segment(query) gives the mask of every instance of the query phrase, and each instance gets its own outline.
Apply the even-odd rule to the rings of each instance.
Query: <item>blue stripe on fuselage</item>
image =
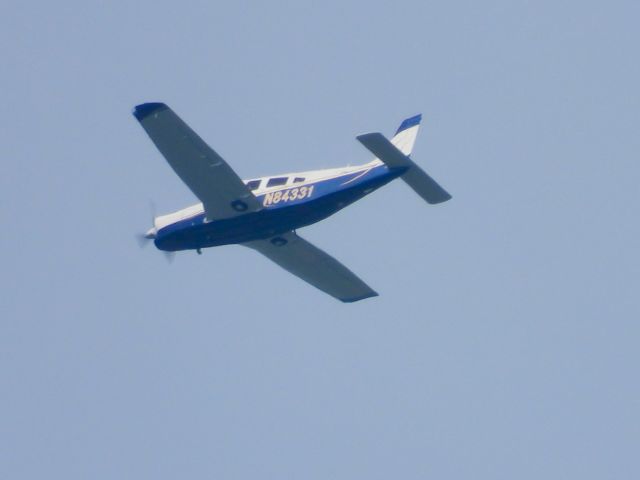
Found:
[[[228,244],[241,243],[271,236],[312,224],[329,216],[404,173],[405,169],[391,170],[384,165],[377,165],[368,170],[364,169],[336,177],[303,185],[309,188],[313,186],[313,190],[310,196],[300,199],[281,201],[264,206],[263,210],[230,218],[205,222],[205,214],[200,214],[164,227],[157,232],[155,243],[159,249],[173,251],[200,248]],[[291,191],[300,186],[291,186],[277,190],[281,192]],[[256,196],[263,205],[268,194]]]

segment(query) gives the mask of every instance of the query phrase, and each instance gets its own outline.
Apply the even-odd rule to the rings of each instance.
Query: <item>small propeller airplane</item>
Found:
[[[390,141],[380,133],[369,133],[356,137],[376,158],[365,165],[293,173],[244,180],[177,115],[164,103],[145,103],[135,107],[133,114],[172,168],[201,202],[173,213],[153,217],[153,227],[143,236],[143,240],[153,240],[156,247],[166,252],[195,250],[199,255],[204,248],[238,243],[259,252],[289,272],[342,302],[353,302],[379,295],[337,260],[298,235],[296,230],[324,219],[396,178],[401,178],[430,205],[448,201],[452,196],[409,158],[418,132],[421,114],[404,120]]]

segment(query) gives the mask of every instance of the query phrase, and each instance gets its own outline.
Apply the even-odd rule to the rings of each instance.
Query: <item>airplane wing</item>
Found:
[[[254,241],[242,244],[256,250],[270,259],[286,270],[315,287],[343,302],[353,302],[379,295],[353,273],[334,258],[305,240],[292,231],[269,239]]]
[[[145,103],[135,107],[133,113],[153,142],[180,178],[203,203],[208,220],[232,217],[243,213],[261,210],[261,204],[227,163],[212,149],[177,115],[164,103]]]

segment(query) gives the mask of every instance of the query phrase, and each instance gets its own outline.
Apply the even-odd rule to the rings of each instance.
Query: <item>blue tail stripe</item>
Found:
[[[422,114],[418,114],[414,116],[406,119],[402,122],[395,134],[397,135],[399,133],[403,131],[412,127],[420,124],[422,118]]]

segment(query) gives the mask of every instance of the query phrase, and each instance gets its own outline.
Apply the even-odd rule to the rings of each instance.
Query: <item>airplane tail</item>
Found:
[[[391,140],[391,143],[406,156],[410,156],[419,130],[422,115],[419,114],[412,117],[405,119],[398,128],[394,136]]]
[[[420,114],[404,120],[390,141],[380,133],[371,133],[358,136],[357,139],[370,151],[376,156],[372,163],[384,163],[390,168],[405,168],[406,172],[400,177],[419,195],[430,204],[442,203],[452,198],[450,194],[429,176],[425,171],[409,158],[413,148],[418,131],[421,118]]]

